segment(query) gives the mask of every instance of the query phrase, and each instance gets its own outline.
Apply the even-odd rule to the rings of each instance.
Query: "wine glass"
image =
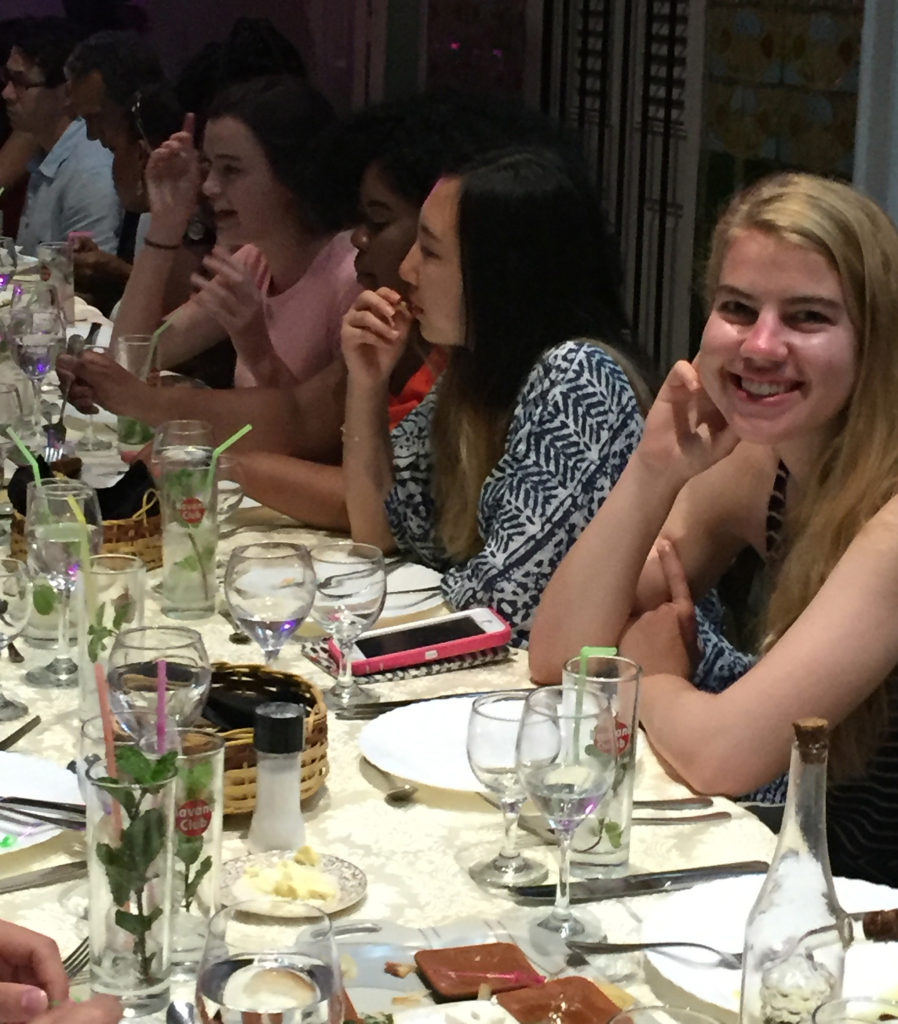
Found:
[[[32,585],[26,567],[16,559],[6,558],[0,560],[0,651],[21,634],[29,617],[32,597]],[[25,704],[7,697],[0,691],[0,721],[8,721],[19,717],[27,713],[28,709]]]
[[[20,395],[16,385],[8,383],[0,383],[0,488],[5,484],[5,463],[9,456],[13,443],[9,438],[9,430],[11,429],[21,436],[23,432],[23,414]],[[0,515],[9,515],[11,511],[11,506],[8,501],[0,502]]]
[[[32,423],[29,440],[36,436],[38,444],[43,448],[44,434],[42,427],[41,384],[55,364],[56,356],[64,347],[66,332],[65,323],[55,288],[42,282],[30,282],[26,284],[16,283],[13,288],[8,331],[10,351],[16,363],[31,383],[33,391]]]
[[[306,1024],[343,1024],[342,978],[331,924],[326,914],[312,906],[260,895],[258,899],[233,904],[212,916],[197,974],[196,1005],[200,1021],[206,1024],[216,1021],[288,1021]]]
[[[70,600],[79,572],[89,570],[90,556],[99,552],[103,539],[103,523],[96,491],[82,482],[70,480],[53,480],[28,483],[25,534],[28,550],[28,563],[34,572],[46,576],[53,594],[44,594],[44,602],[57,613],[58,648],[56,657],[46,666],[30,670],[26,675],[26,681],[38,686],[61,687],[78,685],[78,665],[68,656]]]
[[[469,873],[474,881],[487,886],[504,887],[523,884],[537,884],[545,879],[548,871],[543,864],[521,854],[516,847],[516,824],[526,796],[517,774],[515,752],[517,736],[526,699],[532,691],[528,689],[503,691],[477,697],[472,706],[467,735],[467,755],[473,773],[486,788],[497,795],[503,812],[505,831],[504,843],[498,855],[470,867]]]
[[[96,432],[95,425],[95,414],[90,412],[87,416],[87,427],[77,442],[77,449],[85,451],[101,451],[110,449],[114,446],[111,438],[99,436]],[[108,347],[99,345],[85,345],[81,353],[93,352],[108,357]]]
[[[316,581],[311,559],[307,547],[290,543],[267,542],[237,547],[231,552],[225,573],[224,593],[233,618],[243,630],[255,639],[263,651],[266,665],[272,664],[286,641],[304,621],[315,599]]]
[[[323,544],[315,547],[310,554],[317,579],[316,597],[312,609],[312,617],[331,636],[339,650],[339,674],[336,682],[324,696],[327,707],[346,708],[359,701],[365,694],[356,686],[351,667],[350,652],[354,641],[379,618],[386,595],[386,575],[382,552],[374,546],[347,541]]]
[[[571,913],[569,890],[571,841],[577,826],[594,811],[613,782],[617,748],[605,741],[614,735],[614,719],[607,697],[594,685],[579,680],[574,686],[546,686],[533,691],[527,698],[521,719],[516,748],[516,760],[519,777],[525,791],[545,817],[558,838],[560,863],[555,905],[549,917],[539,922],[539,926],[566,939],[583,933],[586,927]]]
[[[193,724],[199,717],[211,684],[211,666],[201,635],[192,628],[176,626],[157,626],[122,630],[116,637],[108,658],[108,685],[111,709],[124,729],[133,735],[132,711],[157,711],[158,689],[161,677],[164,687],[165,715],[181,727]]]

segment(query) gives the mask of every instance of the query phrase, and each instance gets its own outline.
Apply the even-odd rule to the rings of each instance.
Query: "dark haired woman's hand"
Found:
[[[151,214],[151,232],[153,241],[163,245],[172,245],[180,242],[189,220],[196,208],[202,178],[198,156],[193,139],[193,115],[189,114],[185,117],[184,128],[170,137],[150,155],[146,166],[145,177]]]
[[[50,1003],[65,1000],[68,995],[68,982],[55,942],[46,936],[5,921],[0,921],[0,1021],[30,1021],[42,1016]]]
[[[68,398],[79,411],[89,413],[97,411],[96,406],[101,406],[111,412],[122,415],[134,415],[141,418],[135,410],[140,399],[146,393],[151,401],[154,395],[151,388],[108,356],[95,352],[87,352],[79,357],[60,355],[57,361],[57,369],[61,377],[74,379]]]
[[[196,290],[194,301],[226,331],[239,354],[250,367],[260,360],[270,358],[272,351],[264,310],[263,297],[256,284],[254,275],[225,248],[218,246],[202,262],[211,275],[210,279],[196,273],[191,276],[191,282]]]
[[[409,336],[413,318],[403,303],[400,294],[389,288],[383,287],[375,291],[366,290],[360,294],[344,317],[341,332],[342,351],[350,377],[359,382],[372,385],[384,385],[401,356]]]
[[[643,437],[633,457],[664,477],[675,475],[680,486],[729,454],[737,444],[738,438],[702,386],[696,365],[680,359],[671,369],[647,415]]]

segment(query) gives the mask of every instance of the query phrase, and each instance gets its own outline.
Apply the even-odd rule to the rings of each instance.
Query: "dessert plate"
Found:
[[[750,875],[711,882],[665,896],[652,898],[651,911],[644,919],[641,936],[644,941],[680,940],[701,942],[728,951],[742,950],[747,918],[763,882],[762,876]],[[711,961],[703,962],[699,951],[647,951],[647,959],[659,973],[682,989],[713,1005],[734,1013],[739,1011],[741,970],[726,969]],[[869,944],[854,947],[847,952],[843,989],[845,993],[895,997],[897,986],[894,969],[896,944]],[[860,880],[835,878],[836,893],[842,907],[849,912],[898,907],[898,890]],[[883,964],[883,956],[891,962],[891,969]],[[884,979],[888,979],[889,994],[885,990]]]
[[[367,889],[366,875],[355,865],[338,857],[322,854],[316,868],[334,884],[337,891],[335,896],[327,900],[311,898],[291,900],[298,909],[307,904],[316,907],[328,914],[336,913],[352,906],[361,900]],[[263,868],[272,867],[280,861],[292,858],[294,851],[268,851],[228,861],[223,864],[221,881],[222,903],[226,905],[245,900],[259,900],[262,905],[270,895],[257,890],[243,875],[248,867]],[[289,904],[277,899],[270,907],[271,916],[293,916]]]

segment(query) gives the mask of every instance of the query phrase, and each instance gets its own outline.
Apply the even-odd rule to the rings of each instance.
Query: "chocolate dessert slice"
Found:
[[[539,987],[525,988],[497,995],[497,1002],[516,1018],[522,1024],[543,1024],[546,1020],[563,1024],[606,1024],[621,1009],[607,998],[593,982],[586,978],[574,976],[549,981]]]
[[[518,947],[511,943],[498,942],[441,949],[421,950],[414,955],[419,974],[432,991],[437,1001],[456,1000],[475,997],[483,983],[493,992],[504,992],[529,986],[543,985],[545,980],[533,967]]]

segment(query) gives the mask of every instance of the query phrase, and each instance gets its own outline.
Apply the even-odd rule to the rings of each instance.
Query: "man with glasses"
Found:
[[[63,66],[78,39],[74,28],[61,17],[24,18],[2,72],[2,95],[12,127],[31,134],[41,151],[31,164],[26,199],[16,241],[26,254],[33,255],[39,242],[64,240],[71,231],[89,232],[100,247],[114,252],[122,218],[111,175],[111,156],[98,142],[88,139],[84,121],[71,115]]]

